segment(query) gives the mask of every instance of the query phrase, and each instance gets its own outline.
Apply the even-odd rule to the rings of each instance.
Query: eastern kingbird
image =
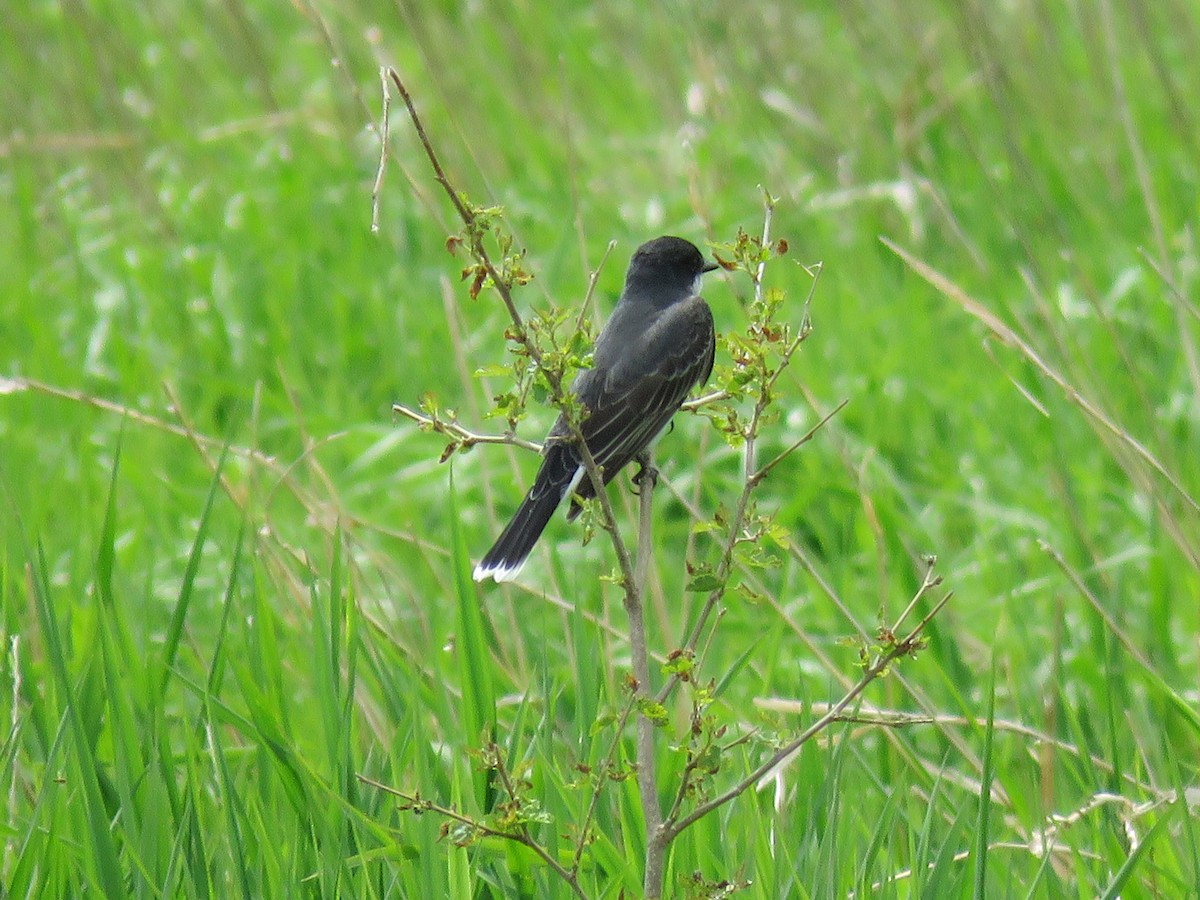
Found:
[[[619,301],[596,342],[592,368],[580,372],[571,389],[584,407],[580,430],[606,485],[626,464],[643,452],[667,425],[692,389],[708,380],[713,366],[715,345],[713,316],[699,293],[702,275],[719,267],[704,258],[696,246],[679,237],[663,236],[643,244],[633,255]],[[544,458],[535,480],[509,524],[473,572],[476,582],[491,576],[498,582],[512,579],[519,572],[556,508],[570,495],[569,522],[582,511],[578,499],[596,496],[566,419],[561,416],[550,431],[543,449]]]

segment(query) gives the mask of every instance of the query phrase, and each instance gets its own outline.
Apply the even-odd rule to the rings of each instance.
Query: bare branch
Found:
[[[403,99],[420,141],[438,182],[443,188],[463,223],[469,228],[475,224],[476,216],[466,205],[462,197],[449,180],[434,149],[409,93],[396,70],[389,67],[388,74]],[[515,328],[515,337],[529,353],[534,362],[540,366],[542,361],[540,350],[528,337],[523,319],[518,311],[509,286],[496,269],[481,242],[470,248],[472,254],[482,266],[505,305]],[[545,372],[551,381],[555,401],[561,400],[561,381],[552,377],[555,373]]]
[[[450,438],[464,447],[469,447],[479,444],[491,444],[510,445],[538,453],[542,452],[542,445],[522,438],[513,433],[499,434],[482,434],[473,432],[454,421],[446,420],[436,416],[430,416],[398,403],[392,406],[393,413],[401,415],[418,423],[421,427]]]

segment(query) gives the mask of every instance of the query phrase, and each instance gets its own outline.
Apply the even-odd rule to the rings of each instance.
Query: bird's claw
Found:
[[[648,482],[651,490],[657,483],[659,475],[659,470],[650,464],[640,459],[638,461],[640,468],[632,477],[633,484],[639,487],[643,486],[644,480]],[[640,495],[640,491],[633,492]]]

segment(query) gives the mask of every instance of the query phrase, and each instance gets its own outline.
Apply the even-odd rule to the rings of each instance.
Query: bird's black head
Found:
[[[703,274],[718,267],[716,263],[705,259],[698,248],[688,240],[672,236],[663,236],[642,244],[633,255],[626,278],[626,291],[651,291],[673,299],[680,295],[690,295],[698,292],[700,279]]]

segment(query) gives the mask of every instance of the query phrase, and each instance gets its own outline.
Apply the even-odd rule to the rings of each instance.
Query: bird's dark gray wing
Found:
[[[711,373],[714,356],[714,329],[711,311],[698,295],[665,310],[645,336],[628,347],[628,364],[619,363],[607,371],[592,371],[578,386],[578,395],[588,411],[580,429],[597,465],[603,469],[603,482],[608,483],[623,467],[644,450],[665,427],[694,387],[705,382]],[[590,480],[583,476],[575,490],[582,497],[595,496]],[[572,506],[571,519],[578,511],[577,505]]]

